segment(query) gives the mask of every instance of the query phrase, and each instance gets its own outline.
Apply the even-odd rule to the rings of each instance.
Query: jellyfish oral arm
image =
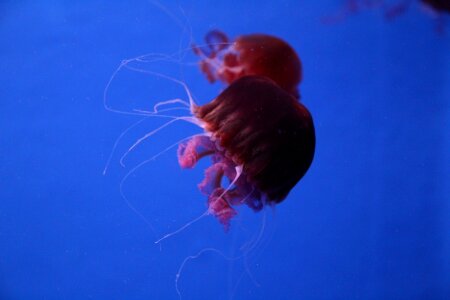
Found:
[[[179,163],[182,168],[193,168],[197,164],[198,160],[206,156],[211,155],[213,160],[213,164],[205,170],[205,175],[204,179],[198,186],[200,191],[204,194],[208,196],[208,213],[216,217],[223,226],[225,230],[229,230],[230,221],[237,213],[233,206],[244,204],[253,192],[254,188],[250,189],[248,184],[243,179],[243,166],[237,165],[229,159],[225,158],[216,145],[209,136],[197,136],[188,141],[186,144],[180,144],[178,151],[178,155]],[[225,189],[222,185],[224,177],[228,178],[230,182]]]
[[[198,46],[193,44],[193,50],[196,55],[199,56],[201,60],[199,64],[201,71],[205,74],[208,81],[212,83],[219,80],[228,84],[240,76],[244,76],[245,68],[240,62],[239,55],[239,51],[237,51],[235,42],[230,42],[226,34],[218,30],[211,30],[205,37],[206,45]]]
[[[231,52],[232,50],[230,45],[230,53],[222,54],[216,57],[212,58],[208,57],[204,57],[200,64],[201,71],[205,74],[209,82],[213,83],[218,80],[227,83],[231,82],[240,76],[242,76],[244,71],[244,67],[240,65],[227,65],[227,61],[237,61],[237,54]]]
[[[236,210],[231,206],[234,204],[241,204],[234,201],[240,194],[236,188],[235,190],[235,185],[242,173],[242,167],[237,165],[234,169],[234,173],[231,165],[223,162],[218,162],[209,167],[205,172],[205,178],[199,185],[199,189],[208,196],[208,210],[210,214],[215,216],[224,227],[226,231],[229,229],[231,219],[237,214]],[[222,182],[223,176],[234,179],[229,184],[225,190],[222,186]]]
[[[197,136],[191,139],[185,144],[180,144],[178,150],[178,157],[179,165],[183,168],[192,168],[197,164],[198,160],[206,156],[214,153],[214,146],[209,137],[204,135],[200,135],[202,136]]]

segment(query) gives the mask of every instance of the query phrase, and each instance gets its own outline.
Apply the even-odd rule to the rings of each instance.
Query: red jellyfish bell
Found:
[[[297,87],[302,79],[302,65],[298,56],[292,47],[284,41],[276,37],[265,34],[254,34],[238,36],[234,42],[230,43],[228,38],[223,32],[216,30],[212,30],[206,35],[205,40],[208,47],[200,47],[194,46],[194,52],[202,58],[200,65],[202,72],[205,73],[209,81],[212,82],[219,80],[228,84],[241,77],[248,75],[256,75],[265,76],[272,79],[282,88],[296,97],[299,98]]]
[[[234,206],[245,204],[255,211],[259,211],[267,204],[276,204],[284,200],[290,191],[305,174],[312,162],[315,148],[315,133],[311,115],[304,105],[269,78],[260,76],[244,76],[234,81],[216,98],[208,104],[194,107],[192,112],[206,131],[205,135],[195,137],[186,144],[180,145],[178,154],[181,167],[192,168],[200,158],[211,154],[213,163],[205,172],[205,179],[199,186],[200,190],[208,196],[209,213],[217,217],[227,230],[231,218],[236,214]],[[229,178],[230,184],[222,185],[223,177]]]

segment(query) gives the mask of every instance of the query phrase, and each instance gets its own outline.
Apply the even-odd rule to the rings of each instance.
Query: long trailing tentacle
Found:
[[[124,185],[130,176],[136,172],[140,168],[156,159],[163,154],[177,146],[187,140],[197,136],[201,136],[205,134],[197,134],[182,139],[174,143],[167,147],[163,150],[147,159],[135,166],[130,170],[125,175],[122,179],[119,185],[119,188],[121,196],[124,200],[128,207],[146,223],[151,229],[156,236],[156,231],[149,220],[132,204],[126,196],[123,190]]]
[[[185,116],[184,117],[180,117],[174,118],[155,129],[149,132],[142,137],[137,140],[122,156],[120,159],[120,163],[123,167],[124,165],[124,160],[129,154],[134,149],[144,141],[160,131],[166,127],[177,121],[183,120],[196,125],[200,126],[198,121],[195,117]]]

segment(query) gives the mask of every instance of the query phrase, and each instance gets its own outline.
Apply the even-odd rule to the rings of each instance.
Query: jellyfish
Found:
[[[421,0],[423,3],[429,6],[436,11],[443,13],[450,13],[450,1],[446,0]]]
[[[450,2],[447,0],[399,0],[395,1],[377,0],[345,0],[345,4],[338,14],[337,14],[323,18],[324,23],[335,23],[344,19],[350,15],[355,14],[363,10],[373,9],[376,8],[381,9],[384,18],[388,20],[392,20],[403,14],[412,6],[414,2],[419,2],[424,10],[430,12],[433,16],[437,17],[439,22],[437,27],[438,31],[443,31],[442,16],[445,13],[450,13]]]
[[[218,30],[212,30],[205,36],[206,46],[202,47],[193,45],[194,53],[201,57],[200,66],[201,70],[210,82],[221,81],[227,84],[231,83],[237,79],[247,75],[254,75],[265,76],[271,79],[283,89],[299,99],[298,86],[302,79],[302,64],[299,57],[295,51],[288,43],[277,37],[265,34],[252,34],[239,36],[231,43],[226,34]]]
[[[193,168],[202,157],[211,156],[212,165],[206,169],[204,179],[199,185],[199,190],[207,196],[208,213],[216,217],[227,231],[231,220],[237,213],[235,207],[245,205],[255,211],[259,211],[266,205],[274,205],[283,201],[292,189],[308,170],[313,160],[315,148],[315,132],[312,117],[307,108],[290,93],[283,89],[273,80],[267,77],[251,75],[238,78],[231,82],[229,86],[212,101],[202,106],[194,105],[191,109],[194,116],[205,131],[204,135],[195,136],[186,143],[180,144],[178,151],[179,164],[183,168]]]
[[[234,43],[230,44],[226,35],[219,31],[212,31],[207,36],[208,49],[194,47],[196,54],[203,56],[202,69],[210,81],[219,80],[223,81],[229,85],[214,99],[205,105],[197,105],[185,83],[169,76],[140,67],[140,63],[150,63],[161,58],[150,54],[123,61],[110,80],[104,92],[104,106],[108,111],[152,117],[169,118],[166,123],[137,140],[121,157],[120,162],[124,166],[124,159],[140,144],[164,128],[178,121],[184,121],[200,127],[204,132],[183,139],[167,148],[131,169],[121,182],[121,189],[125,181],[138,168],[179,144],[178,161],[182,169],[194,168],[199,160],[207,156],[211,158],[212,165],[205,170],[205,178],[198,186],[201,192],[207,196],[207,210],[200,218],[207,214],[215,216],[227,231],[231,220],[237,213],[236,206],[245,205],[257,213],[267,205],[275,205],[283,201],[292,189],[308,170],[313,160],[315,148],[315,132],[312,117],[307,108],[300,102],[297,87],[302,78],[302,69],[300,60],[294,50],[285,42],[278,38],[263,34],[242,35]],[[123,112],[109,106],[107,99],[108,89],[114,77],[122,68],[174,82],[184,88],[189,98],[189,102],[177,98],[156,103],[152,111],[136,109],[132,112]],[[190,114],[180,116],[168,112],[189,110]],[[189,226],[190,222],[178,230],[164,236],[159,242]],[[103,173],[105,173],[118,142],[123,133],[116,142]]]

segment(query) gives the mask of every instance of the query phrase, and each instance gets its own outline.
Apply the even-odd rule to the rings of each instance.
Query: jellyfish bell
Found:
[[[205,36],[206,46],[202,47],[193,45],[194,53],[202,58],[200,62],[200,68],[210,82],[221,81],[227,84],[231,83],[237,79],[249,75],[255,75],[264,76],[270,78],[286,91],[298,98],[298,86],[302,79],[302,64],[300,58],[292,47],[285,41],[275,36],[264,34],[252,34],[239,36],[231,43],[225,33],[217,30],[212,30]]]
[[[208,213],[217,217],[227,230],[231,220],[237,213],[234,207],[243,204],[258,212],[265,206],[280,203],[286,198],[290,191],[305,174],[313,160],[315,148],[315,132],[312,118],[307,108],[292,95],[281,88],[271,79],[261,76],[244,76],[235,80],[217,97],[211,102],[201,106],[193,106],[192,112],[205,131],[205,135],[194,137],[186,143],[179,146],[178,154],[180,166],[184,168],[193,168],[198,160],[206,156],[211,156],[213,164],[206,170],[204,180],[199,186],[200,190],[208,196]],[[223,185],[224,177],[231,182],[227,185]]]

